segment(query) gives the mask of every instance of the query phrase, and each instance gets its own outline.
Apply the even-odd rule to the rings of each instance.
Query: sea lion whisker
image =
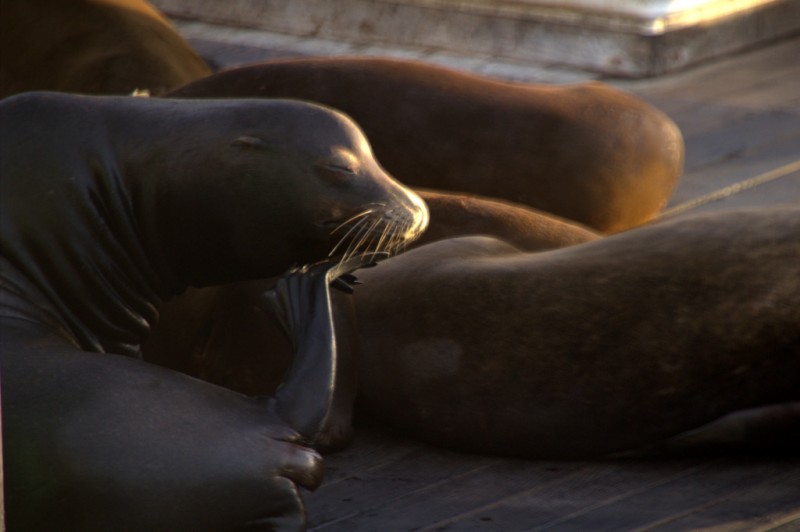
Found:
[[[333,256],[336,252],[349,238],[354,232],[358,234],[362,226],[369,221],[369,217],[362,217],[362,218],[352,225],[352,226],[340,239],[331,251],[329,252],[328,257]]]
[[[349,244],[344,253],[343,260],[346,260],[354,256],[362,239],[364,234],[368,234],[372,227],[370,224],[370,218],[363,218],[358,222],[359,229],[351,239]]]
[[[413,225],[412,223],[408,223],[406,226],[401,229],[399,229],[396,238],[395,253],[402,253],[407,249],[409,242],[405,235],[406,235],[408,231]]]
[[[380,250],[382,251],[388,249],[388,238],[390,238],[392,224],[391,222],[384,225],[380,233],[375,240],[373,248],[376,250]]]
[[[408,229],[409,225],[408,223],[403,224],[397,223],[393,225],[391,237],[387,249],[391,254],[395,254],[403,249],[405,242],[405,235]]]
[[[402,225],[397,223],[393,228],[392,238],[390,242],[390,246],[389,250],[392,254],[396,254],[404,250],[406,242],[405,235],[407,232],[409,224],[407,223]]]
[[[397,216],[392,212],[387,213],[376,209],[367,209],[352,217],[342,225],[349,225],[351,226],[328,255],[332,256],[339,252],[346,246],[339,260],[340,264],[360,255],[362,260],[371,254],[381,253],[390,256],[405,250],[407,243],[407,234],[414,228],[414,219],[407,216]]]
[[[363,236],[356,247],[356,249],[362,248],[369,247],[369,243],[374,239],[375,231],[383,222],[384,224],[382,217],[377,217],[367,231]]]
[[[386,245],[386,249],[390,254],[394,254],[396,250],[400,248],[403,241],[402,235],[406,232],[406,227],[399,223],[393,223],[390,228],[391,232],[388,240]]]
[[[360,218],[362,218],[371,214],[376,211],[373,209],[367,209],[355,215],[340,223],[337,227],[332,230],[330,234],[333,235],[347,225],[351,223]]]
[[[393,229],[394,223],[390,222],[384,226],[383,230],[379,239],[375,246],[375,251],[382,251],[384,244],[387,251],[391,250],[391,242],[394,235]],[[390,238],[387,241],[387,236]]]
[[[370,218],[365,218],[361,224],[360,223],[359,231],[352,236],[348,247],[345,253],[348,257],[352,257],[356,253],[359,246],[365,236],[369,234],[374,224],[374,220]]]
[[[362,258],[366,257],[368,254],[382,251],[381,245],[382,246],[391,224],[384,224],[383,229],[381,230],[379,236],[376,231],[371,232],[369,240],[362,246]]]

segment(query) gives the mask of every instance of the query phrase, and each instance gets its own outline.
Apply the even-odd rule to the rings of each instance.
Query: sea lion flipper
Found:
[[[363,284],[352,272],[360,268],[370,268],[376,266],[378,262],[389,257],[387,252],[373,252],[350,258],[342,262],[325,261],[300,268],[292,268],[282,276],[273,288],[263,293],[261,309],[275,318],[291,342],[294,350],[297,351],[299,330],[298,323],[303,314],[305,295],[299,293],[301,283],[292,283],[289,279],[299,275],[306,275],[309,280],[319,275],[324,275],[330,286],[348,294],[354,293],[353,286]]]
[[[289,306],[285,296],[284,292],[278,290],[277,286],[262,293],[260,304],[258,307],[266,313],[274,318],[291,343],[293,352],[297,350],[296,342],[293,333],[294,326],[290,319]]]
[[[331,288],[345,288],[345,292],[352,293],[352,285],[359,282],[351,272],[365,265],[371,265],[386,257],[386,253],[374,253],[351,258],[339,263],[329,261],[291,270],[279,279],[273,289],[265,293],[262,300],[266,310],[273,314],[292,343],[294,350],[294,358],[283,382],[276,392],[276,411],[287,423],[301,434],[305,442],[318,447],[337,447],[349,440],[351,433],[351,410],[354,397],[354,377],[355,365],[343,364],[342,360],[349,360],[353,357],[344,344],[337,342]]]
[[[330,411],[335,385],[337,350],[328,274],[332,266],[327,263],[299,269],[293,269],[280,278],[272,290],[264,294],[264,302],[284,328],[294,347],[294,358],[283,382],[276,393],[276,411],[289,425],[300,433],[305,441],[313,443],[321,432]]]

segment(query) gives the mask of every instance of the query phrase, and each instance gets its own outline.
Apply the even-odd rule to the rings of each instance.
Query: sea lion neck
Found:
[[[84,350],[139,356],[139,346],[156,320],[160,303],[176,290],[158,274],[143,243],[134,205],[116,156],[106,134],[102,115],[91,106],[82,105],[82,98],[44,93],[35,93],[7,99],[0,107],[0,128],[4,130],[0,161],[0,178],[3,192],[0,196],[0,270],[3,316],[36,321],[50,325]],[[14,200],[23,196],[40,198],[34,205]]]
[[[202,286],[238,280],[235,269],[240,262],[230,239],[230,206],[225,202],[236,188],[234,181],[244,172],[234,161],[225,157],[225,150],[237,136],[228,130],[236,115],[231,102],[217,102],[198,108],[199,102],[133,98],[125,101],[123,106],[111,105],[104,111],[105,125],[112,131],[113,147],[122,170],[143,246],[153,267],[172,295],[180,293],[188,286]]]

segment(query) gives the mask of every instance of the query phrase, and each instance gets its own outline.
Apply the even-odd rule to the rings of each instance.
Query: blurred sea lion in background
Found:
[[[144,0],[3,0],[0,21],[0,98],[25,91],[46,90],[90,94],[124,95],[137,90],[148,90],[155,95],[209,74],[211,70],[205,62],[172,27],[164,16]]]

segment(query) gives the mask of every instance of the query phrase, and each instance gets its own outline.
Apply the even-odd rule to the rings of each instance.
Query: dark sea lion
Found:
[[[291,360],[292,349],[276,322],[258,309],[261,294],[273,284],[271,278],[203,288],[192,288],[161,306],[158,324],[143,346],[144,358],[150,361],[250,395],[272,393],[279,384]],[[598,238],[597,234],[578,225],[516,205],[480,197],[424,191],[418,191],[430,210],[430,221],[425,233],[411,244],[410,248],[442,239],[475,234],[489,235],[507,241],[526,251],[539,251],[574,245]],[[343,328],[337,336],[341,340],[353,337],[356,325],[346,320],[350,313],[350,302],[335,294],[334,302],[337,309],[337,327]]]
[[[344,241],[343,267],[371,258],[373,251],[398,248],[423,230],[428,214],[421,200],[393,180],[377,165],[360,130],[343,115],[315,105],[283,101],[179,101],[32,93],[9,98],[0,103],[0,361],[2,393],[6,510],[10,530],[220,530],[240,527],[294,529],[304,526],[304,511],[295,484],[314,488],[321,476],[320,457],[300,444],[337,437],[337,420],[328,417],[337,409],[339,372],[328,283],[345,270],[325,265],[285,277],[259,305],[275,310],[294,340],[298,356],[274,399],[250,398],[138,360],[139,346],[157,318],[159,304],[187,287],[278,275],[292,265],[319,260]],[[338,226],[350,236],[330,232]]]
[[[732,411],[800,399],[800,207],[722,213],[664,222],[573,247],[542,253],[525,253],[499,240],[479,237],[445,240],[417,248],[360,276],[364,282],[355,299],[360,338],[359,403],[378,419],[437,444],[472,451],[539,457],[565,458],[595,456],[648,445],[702,425]]]
[[[210,74],[211,70],[180,35],[174,30],[164,16],[144,0],[3,0],[0,22],[0,97],[33,90],[48,90],[92,94],[128,94],[137,89],[146,89],[155,94]]]
[[[638,225],[654,217],[663,208],[683,170],[683,142],[679,130],[666,115],[635,97],[599,83],[559,87],[504,82],[418,62],[378,58],[309,58],[267,62],[223,71],[167,93],[174,97],[287,97],[320,102],[341,110],[354,118],[364,130],[382,164],[399,180],[411,186],[464,192],[509,200],[574,220],[604,232],[616,231]]]

